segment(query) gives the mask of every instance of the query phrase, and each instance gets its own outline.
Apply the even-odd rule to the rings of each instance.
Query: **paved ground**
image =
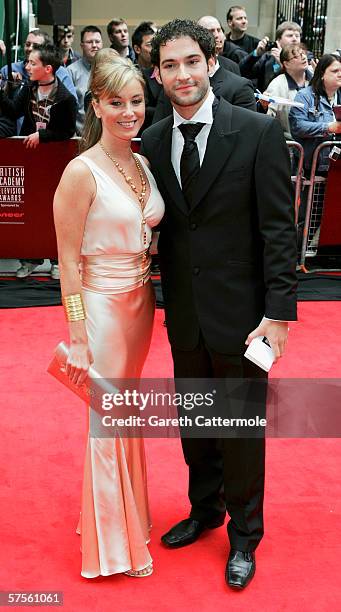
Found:
[[[0,276],[13,276],[20,265],[19,259],[0,259]],[[45,259],[43,264],[35,269],[34,273],[31,276],[41,275],[42,272],[45,273],[50,271],[51,265],[49,260]]]

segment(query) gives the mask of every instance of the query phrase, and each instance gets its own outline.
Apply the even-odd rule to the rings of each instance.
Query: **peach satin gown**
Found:
[[[150,346],[154,315],[155,301],[153,288],[149,277],[150,258],[143,241],[142,214],[138,203],[134,196],[129,197],[112,178],[84,154],[79,157],[89,168],[95,180],[97,188],[96,197],[90,208],[86,222],[81,250],[81,266],[82,292],[87,314],[86,324],[90,347],[94,358],[93,368],[106,378],[139,378]],[[89,436],[86,451],[80,524],[82,559],[82,576],[90,578],[146,568],[152,561],[148,549],[150,524],[147,493],[144,447],[143,439],[93,438]],[[144,210],[148,245],[151,241],[152,227],[158,224],[164,214],[164,204],[151,173],[140,156],[141,161],[150,184],[151,193]]]

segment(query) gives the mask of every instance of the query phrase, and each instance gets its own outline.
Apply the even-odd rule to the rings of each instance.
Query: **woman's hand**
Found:
[[[71,382],[81,387],[87,376],[88,370],[94,359],[87,343],[73,343],[71,342],[68,360],[66,366],[66,372]]]
[[[341,132],[341,123],[340,121],[337,121],[329,123],[328,128],[329,133],[336,134],[340,134]]]

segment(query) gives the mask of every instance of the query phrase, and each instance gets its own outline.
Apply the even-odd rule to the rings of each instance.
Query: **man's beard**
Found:
[[[197,87],[195,91],[190,95],[189,94],[186,98],[182,98],[177,95],[176,91],[168,91],[170,92],[165,91],[169,98],[170,98],[171,102],[179,106],[185,107],[194,105],[204,99],[206,95],[209,88],[209,83],[203,83],[201,86]]]

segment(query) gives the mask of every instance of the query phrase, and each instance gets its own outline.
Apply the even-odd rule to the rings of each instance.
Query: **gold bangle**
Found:
[[[86,319],[86,314],[81,294],[71,294],[73,295],[64,296],[62,300],[64,308],[65,315],[68,322],[72,322]]]

